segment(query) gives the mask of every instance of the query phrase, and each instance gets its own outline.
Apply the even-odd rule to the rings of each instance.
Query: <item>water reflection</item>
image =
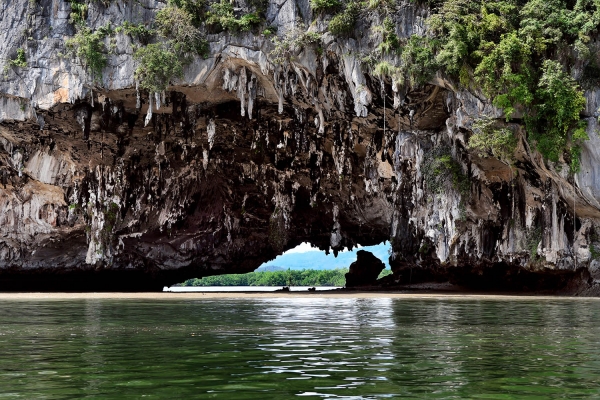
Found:
[[[145,396],[160,398],[188,397],[197,398],[250,399],[302,397],[315,398],[468,398],[597,398],[600,394],[599,301],[546,300],[493,301],[294,298],[276,298],[260,300],[217,300],[164,302],[95,300],[82,301],[0,302],[0,398],[125,398]]]
[[[593,322],[598,314],[598,303],[583,303],[570,301],[554,302],[458,302],[424,301],[416,306],[398,302],[395,313],[399,333],[394,348],[397,363],[393,370],[395,381],[403,385],[405,394],[417,395],[427,393],[434,387],[440,388],[435,393],[460,398],[469,397],[476,393],[494,398],[509,395],[516,396],[558,396],[567,394],[571,397],[575,390],[589,396],[593,393],[585,389],[586,383],[597,392],[597,378],[589,385],[590,374],[574,372],[572,366],[582,367],[593,360],[595,365],[600,358],[598,347],[583,338],[592,339],[598,332]],[[400,362],[404,358],[412,360],[410,365]],[[413,376],[421,376],[420,383],[413,380]]]
[[[86,300],[84,304],[85,320],[85,327],[83,333],[85,337],[85,344],[81,352],[82,363],[86,371],[101,371],[105,361],[103,355],[98,350],[101,344],[102,334],[101,316],[102,310],[102,302],[98,300]],[[98,392],[102,382],[99,378],[97,374],[89,374],[88,379],[85,380],[85,392],[90,393]],[[74,341],[78,333],[71,333],[72,338],[68,341]]]

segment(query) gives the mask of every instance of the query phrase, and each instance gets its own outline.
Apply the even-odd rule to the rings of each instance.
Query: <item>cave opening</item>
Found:
[[[389,262],[389,255],[391,251],[391,244],[387,242],[366,246],[359,245],[353,249],[345,248],[335,254],[330,250],[325,251],[313,246],[306,241],[297,246],[284,252],[270,261],[264,263],[253,271],[246,273],[213,275],[200,278],[192,278],[166,289],[166,291],[208,290],[221,291],[270,291],[279,288],[287,288],[294,291],[310,290],[326,290],[345,287],[347,283],[348,272],[358,271],[358,278],[350,276],[350,280],[355,282],[352,286],[360,286],[360,280],[364,278],[365,273],[371,277],[363,284],[367,285],[373,281],[392,274]],[[356,267],[351,267],[356,264],[363,259],[363,265]]]

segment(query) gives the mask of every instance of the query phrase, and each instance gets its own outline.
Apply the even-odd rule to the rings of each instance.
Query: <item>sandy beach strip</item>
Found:
[[[184,292],[180,293],[166,292],[77,292],[71,293],[55,292],[0,292],[0,301],[47,300],[77,300],[100,299],[125,300],[199,300],[222,299],[261,299],[286,298],[291,299],[300,298],[365,299],[378,299],[382,298],[397,299],[427,299],[450,300],[518,300],[526,301],[531,300],[577,300],[598,301],[600,298],[580,297],[552,296],[499,294],[445,293],[422,293],[388,292],[328,291],[320,291],[316,292]]]

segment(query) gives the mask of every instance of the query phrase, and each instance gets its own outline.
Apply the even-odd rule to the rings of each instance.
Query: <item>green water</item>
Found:
[[[278,298],[250,300],[158,301],[116,300],[44,301],[0,301],[0,398],[50,399],[111,398],[185,399],[204,398],[235,399],[342,398],[465,398],[498,399],[600,398],[600,300],[447,300]]]

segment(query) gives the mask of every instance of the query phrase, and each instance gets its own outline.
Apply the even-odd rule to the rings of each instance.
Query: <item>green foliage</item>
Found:
[[[516,148],[517,141],[511,130],[505,127],[500,127],[496,121],[490,118],[483,118],[474,122],[472,127],[473,135],[469,138],[468,147],[477,151],[480,157],[485,157],[491,155],[508,164],[512,164],[514,159],[514,152]]]
[[[392,8],[394,4],[394,0],[368,0],[367,4],[368,8],[373,10],[382,8],[387,11],[388,10]]]
[[[262,22],[262,19],[258,12],[247,14],[239,18],[237,18],[234,14],[233,4],[228,0],[220,0],[222,1],[211,4],[209,10],[206,14],[207,18],[206,23],[217,31],[221,31],[226,30],[235,32],[238,31],[248,31]]]
[[[141,88],[148,90],[150,92],[161,92],[165,90],[171,80],[175,77],[181,77],[183,74],[183,66],[181,58],[165,43],[154,43],[136,50],[134,56],[140,63],[135,72],[135,77]]]
[[[200,27],[201,23],[203,22],[203,18],[205,14],[206,5],[207,5],[205,0],[168,0],[168,6],[174,6],[179,8],[191,16],[192,22],[195,27]]]
[[[529,65],[531,55],[529,49],[518,37],[515,32],[502,35],[498,45],[486,43],[480,54],[485,54],[475,69],[476,80],[480,83],[485,93],[494,99],[494,104],[504,109],[507,119],[513,114],[515,105],[519,104],[525,106],[530,105],[533,101],[533,94],[531,88],[533,74]]]
[[[170,39],[169,45],[175,53],[179,54],[183,57],[189,54],[194,53],[204,55],[207,49],[207,43],[204,39],[199,29],[194,26],[193,15],[181,8],[172,5],[168,5],[157,13],[156,18],[156,30],[162,37]]]
[[[198,279],[190,279],[184,282],[182,286],[287,286],[290,284],[294,286],[345,286],[345,275],[349,269],[319,270],[304,270],[271,271],[253,272],[245,274],[234,274],[211,276]]]
[[[464,197],[468,196],[470,189],[470,182],[468,178],[464,173],[460,164],[453,158],[448,149],[439,147],[429,152],[425,155],[425,159],[423,163],[423,178],[427,189],[431,192],[437,194],[442,194],[447,190],[451,188],[457,191]]]
[[[123,33],[132,37],[136,39],[141,43],[145,45],[149,42],[150,38],[155,34],[155,31],[147,28],[144,24],[134,24],[128,21],[124,21],[122,25],[116,28],[115,29],[115,33]]]
[[[595,244],[591,243],[589,247],[590,251],[590,255],[592,260],[599,260],[600,258],[600,252],[598,248]]]
[[[379,33],[382,37],[382,41],[377,48],[377,52],[381,54],[387,54],[392,52],[396,52],[400,50],[400,40],[396,33],[396,29],[395,25],[393,21],[390,17],[386,17],[383,22],[382,25],[374,27],[374,31]]]
[[[578,85],[570,75],[563,71],[562,67],[558,62],[551,60],[545,60],[542,67],[542,73],[536,93],[539,103],[535,106],[536,114],[528,120],[528,129],[537,148],[545,157],[554,162],[558,161],[560,156],[566,148],[570,150],[572,154],[576,155],[577,161],[571,164],[572,170],[578,170],[578,160],[577,151],[571,151],[572,146],[576,146],[581,141],[587,139],[587,135],[585,131],[585,125],[580,124],[579,113],[585,105],[585,99]],[[571,142],[571,147],[567,145]]]
[[[400,76],[401,71],[400,68],[394,65],[387,61],[379,61],[374,67],[373,71],[373,75],[377,77],[391,77],[395,78]]]
[[[104,230],[107,232],[111,232],[115,226],[118,218],[119,207],[117,203],[112,202],[106,206],[104,210]]]
[[[589,139],[587,132],[587,123],[584,119],[578,122],[578,127],[574,131],[571,138],[570,159],[571,157],[570,168],[571,172],[575,173],[580,172],[580,168],[581,142]]]
[[[589,237],[590,242],[589,247],[591,258],[593,260],[600,260],[600,250],[598,245],[597,247],[597,244],[600,240],[600,235],[598,235],[598,228],[595,226],[591,229]]]
[[[277,32],[277,28],[276,27],[274,28],[270,27],[263,30],[262,34],[268,37],[276,33]]]
[[[342,4],[339,0],[310,0],[310,5],[313,11],[317,13],[324,12],[329,12],[340,8]]]
[[[514,1],[494,1],[448,0],[443,2],[434,14],[427,21],[432,30],[440,40],[440,49],[436,57],[438,62],[448,72],[452,74],[458,74],[461,68],[466,64],[476,64],[472,61],[481,57],[478,51],[485,49],[487,43],[498,41],[501,35],[514,29],[515,20],[514,16],[518,14],[517,7]]]
[[[383,269],[377,278],[377,279],[381,279],[382,278],[393,274],[393,272],[389,269]]]
[[[84,26],[87,18],[88,5],[85,1],[79,0],[68,0],[71,6],[70,21],[73,25],[80,26]]]
[[[470,183],[466,175],[463,173],[462,168],[458,162],[453,159],[451,155],[447,154],[436,158],[434,161],[434,173],[439,177],[450,176],[453,187],[462,194],[467,194],[470,188]]]
[[[170,1],[168,5],[157,13],[156,20],[156,31],[163,40],[137,49],[134,54],[134,58],[140,63],[135,72],[135,76],[141,88],[153,92],[161,92],[167,88],[172,79],[183,77],[183,67],[190,63],[194,54],[206,57],[208,53],[208,44],[199,28],[196,27],[195,17],[192,13],[198,11],[203,3],[190,0]]]
[[[99,248],[102,253],[106,252],[114,243],[115,237],[114,232],[116,227],[119,220],[119,205],[113,202],[111,202],[104,206],[102,211],[104,215],[104,222],[101,230],[99,233]]]
[[[571,160],[571,170],[576,171],[578,163],[578,143],[586,137],[579,130],[575,139],[580,114],[585,103],[579,86],[564,67],[592,63],[593,43],[591,36],[600,27],[600,2],[591,0],[566,1],[562,0],[445,0],[441,2],[426,22],[437,41],[433,47],[437,64],[447,73],[457,78],[464,87],[476,83],[496,106],[503,109],[508,120],[519,110],[524,115],[529,140],[548,160],[557,161],[563,157]]]
[[[19,48],[15,57],[7,62],[11,66],[23,68],[27,67],[27,62],[25,53],[25,49],[21,48]]]
[[[542,75],[539,81],[537,96],[542,102],[538,107],[538,112],[544,116],[546,120],[550,121],[553,128],[563,133],[568,132],[579,120],[579,113],[585,105],[585,99],[578,85],[572,77],[563,70],[561,65],[557,61],[549,60],[545,60],[542,69]]]
[[[406,44],[402,47],[401,60],[401,65],[400,70],[402,75],[409,85],[414,87],[422,85],[428,82],[431,78],[435,74],[439,67],[435,58],[435,44],[437,41],[428,37],[413,35],[407,40]]]
[[[110,30],[109,26],[103,28],[93,32],[90,28],[84,26],[79,28],[74,37],[66,41],[67,48],[82,62],[85,67],[91,71],[93,77],[97,78],[102,75],[102,71],[107,64],[106,50],[104,44],[104,38],[109,34]]]
[[[526,247],[529,252],[531,259],[537,258],[537,254],[538,246],[542,238],[542,232],[541,228],[537,227],[538,228],[532,228],[527,231],[526,236]]]
[[[362,4],[359,2],[354,0],[347,3],[343,11],[335,15],[331,20],[328,26],[328,30],[334,35],[339,36],[350,35],[353,31],[359,15],[362,10]]]
[[[236,25],[234,30],[246,31],[250,31],[254,27],[258,25],[262,22],[262,18],[256,13],[251,13],[244,15],[236,21]]]
[[[273,37],[274,49],[270,54],[270,55],[274,63],[279,64],[283,63],[289,60],[294,54],[302,49],[307,45],[319,43],[321,40],[321,35],[316,32],[306,32],[304,29],[304,25],[300,23],[295,29],[291,29],[286,32],[285,36],[281,37]]]

